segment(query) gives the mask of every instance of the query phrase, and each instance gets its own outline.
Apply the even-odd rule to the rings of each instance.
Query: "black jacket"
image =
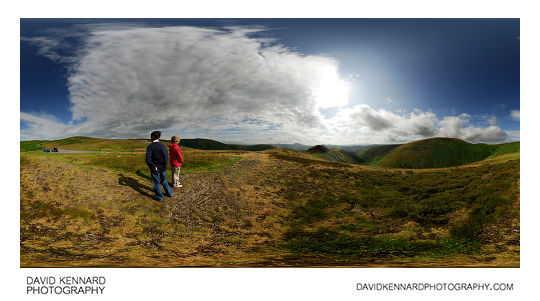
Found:
[[[161,143],[157,142],[154,142],[147,146],[146,153],[146,163],[152,171],[157,165],[158,171],[166,171],[168,162],[168,152],[165,146]]]

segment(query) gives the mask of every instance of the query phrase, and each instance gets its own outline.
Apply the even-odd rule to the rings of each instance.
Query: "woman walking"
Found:
[[[171,138],[171,142],[169,145],[169,159],[172,170],[171,172],[172,176],[172,183],[175,188],[182,187],[179,180],[180,168],[183,161],[183,156],[179,144],[180,138],[176,135]]]

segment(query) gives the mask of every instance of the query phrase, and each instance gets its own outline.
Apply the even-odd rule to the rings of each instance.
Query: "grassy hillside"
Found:
[[[338,148],[334,148],[330,149],[323,145],[316,145],[306,150],[305,153],[310,154],[310,157],[317,159],[330,161],[335,162],[349,163],[358,164],[361,162],[356,155],[343,150]]]
[[[519,142],[514,142],[502,144],[494,145],[494,152],[485,159],[489,159],[497,157],[503,155],[515,153],[519,153],[520,151],[520,142],[518,141]]]
[[[494,149],[493,145],[481,144],[471,144],[461,140],[453,138],[431,138],[401,145],[390,151],[378,165],[383,167],[404,168],[435,168],[457,166],[479,161],[484,159],[493,153]]]
[[[432,138],[405,144],[379,145],[369,146],[354,153],[348,152],[339,148],[329,148],[323,145],[316,145],[298,154],[305,154],[309,156],[298,155],[299,158],[308,158],[326,161],[395,168],[409,168],[413,169],[426,168],[437,168],[463,165],[487,159],[492,159],[497,158],[503,155],[514,154],[519,154],[519,142],[515,142],[497,145],[477,144],[471,144],[461,140],[452,138]]]
[[[121,152],[144,151],[149,142],[148,140],[128,139],[106,139],[86,137],[71,137],[65,139],[49,141],[44,141],[40,144],[45,148],[54,148],[52,147],[76,150],[107,151],[105,152]]]
[[[360,164],[368,165],[373,166],[377,166],[384,158],[388,153],[400,145],[399,143],[394,145],[379,145],[373,146],[357,151],[356,154],[359,159],[361,163]]]
[[[518,223],[519,160],[511,160],[457,168],[400,172],[390,169],[374,169],[346,166],[341,167],[325,165],[323,169],[318,161],[298,160],[293,153],[283,154],[276,153],[275,157],[300,164],[307,173],[301,173],[288,179],[287,186],[287,198],[294,206],[292,213],[292,226],[286,233],[286,245],[297,254],[343,258],[387,258],[395,256],[419,256],[428,258],[461,254],[477,254],[495,246],[486,249],[486,244],[507,239],[506,247],[511,248],[517,246],[519,238],[510,234]]]
[[[273,149],[261,152],[231,151],[204,151],[185,148],[185,162],[180,173],[184,188],[174,190],[174,196],[159,203],[152,200],[152,185],[141,153],[46,154],[39,152],[21,152],[20,252],[21,267],[117,266],[173,267],[178,266],[513,266],[519,266],[519,185],[520,169],[519,146],[509,144],[493,147],[502,154],[495,160],[485,160],[473,165],[436,169],[403,170],[347,164],[315,159],[313,154],[280,149]]]
[[[328,158],[330,161],[348,163],[358,164],[360,162],[356,156],[352,153],[347,152],[338,148],[331,148],[333,149],[329,149],[329,151],[324,154],[324,157]]]
[[[33,140],[29,141],[21,141],[20,144],[20,151],[23,152],[41,150],[45,148],[45,147],[42,146],[43,140]]]

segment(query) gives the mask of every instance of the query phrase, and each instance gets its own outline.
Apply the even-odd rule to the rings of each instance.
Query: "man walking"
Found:
[[[160,185],[163,185],[165,196],[171,197],[173,194],[171,188],[170,188],[166,179],[166,173],[168,161],[168,155],[167,150],[165,146],[158,141],[161,135],[161,131],[155,131],[151,133],[151,137],[152,143],[147,147],[146,152],[146,164],[150,167],[151,173],[155,194],[154,200],[163,201],[163,194]]]

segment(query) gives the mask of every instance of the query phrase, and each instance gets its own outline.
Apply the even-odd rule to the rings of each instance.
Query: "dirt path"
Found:
[[[175,188],[173,197],[164,199],[162,213],[165,218],[181,223],[189,230],[205,228],[210,230],[206,242],[198,247],[199,255],[216,256],[222,256],[226,253],[231,253],[243,257],[238,252],[259,252],[267,245],[278,240],[285,230],[277,228],[274,220],[267,220],[267,217],[284,218],[288,213],[284,201],[280,195],[278,185],[272,181],[282,181],[276,171],[278,167],[277,162],[271,160],[268,154],[262,153],[248,153],[243,155],[243,159],[228,168],[211,172],[181,175],[182,188]],[[255,261],[262,261],[261,257]]]

